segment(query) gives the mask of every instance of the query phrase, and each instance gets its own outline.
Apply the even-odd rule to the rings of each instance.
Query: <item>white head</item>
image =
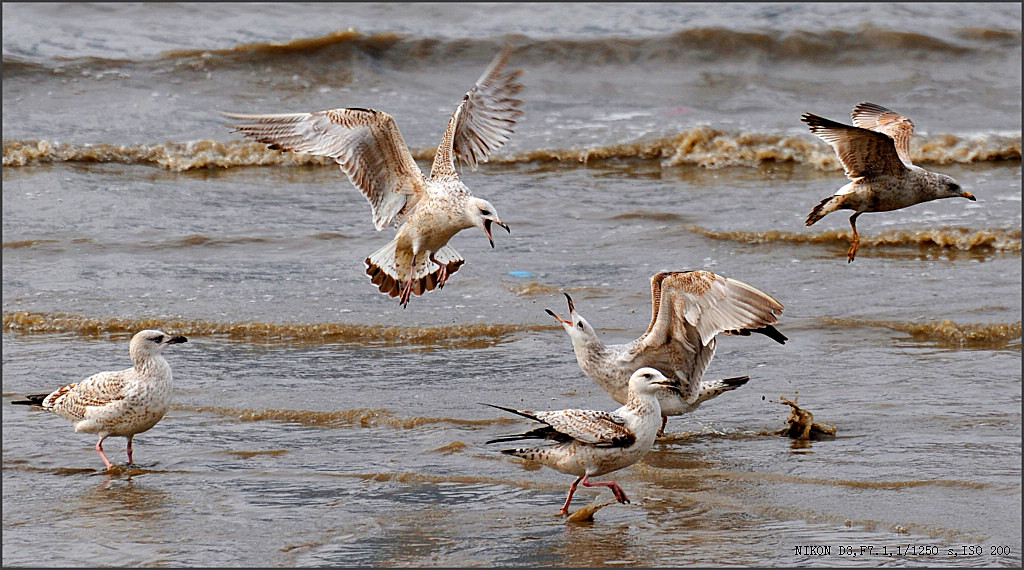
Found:
[[[132,339],[130,345],[130,355],[133,362],[140,362],[160,354],[167,345],[187,342],[187,338],[181,335],[173,336],[167,334],[159,330],[144,330],[135,334]]]
[[[976,198],[970,193],[963,191],[959,184],[952,177],[942,174],[935,173],[938,185],[939,198],[956,197],[963,197],[976,202]]]
[[[510,233],[510,227],[503,223],[499,218],[494,207],[488,201],[474,197],[470,197],[466,202],[466,207],[465,214],[472,225],[478,227],[484,232],[488,239],[492,248],[494,247],[493,237],[491,229],[492,223],[500,226]]]
[[[576,313],[574,309],[574,304],[570,296],[564,293],[568,302],[569,314],[569,319],[567,320],[560,317],[550,309],[545,309],[545,311],[559,322],[570,337],[575,350],[594,343],[601,344],[596,332],[593,328],[584,318]]]
[[[669,379],[656,369],[648,367],[644,367],[637,370],[631,375],[628,386],[630,391],[639,395],[647,395],[656,396],[661,389],[666,388],[670,390],[678,392],[678,386],[676,382]]]

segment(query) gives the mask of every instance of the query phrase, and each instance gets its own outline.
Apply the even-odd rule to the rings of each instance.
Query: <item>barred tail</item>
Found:
[[[843,199],[845,195],[839,195],[837,194],[823,199],[808,215],[805,225],[810,226],[818,221],[828,214],[840,209]]]
[[[392,297],[398,297],[409,278],[410,265],[412,261],[412,253],[407,251],[397,252],[397,237],[386,245],[370,255],[365,261],[367,266],[366,274],[370,276],[372,283],[378,286],[379,291]],[[424,255],[422,259],[417,259],[413,274],[412,293],[418,296],[437,287],[440,267]],[[437,260],[446,265],[449,276],[457,271],[465,261],[459,253],[448,245],[438,250],[434,255]]]

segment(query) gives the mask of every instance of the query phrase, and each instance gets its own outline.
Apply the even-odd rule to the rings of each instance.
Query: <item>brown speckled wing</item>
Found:
[[[801,120],[809,125],[811,132],[832,146],[838,158],[844,167],[846,176],[851,179],[882,175],[898,176],[906,171],[906,166],[899,156],[893,139],[886,134],[854,126],[846,125],[808,113],[802,116]]]
[[[479,162],[485,160],[490,154],[508,141],[518,118],[522,115],[521,107],[522,101],[514,97],[524,88],[519,79],[523,70],[506,71],[505,67],[512,48],[507,44],[493,60],[453,113],[437,151],[430,175],[432,180],[458,177],[454,165],[456,158],[474,170]]]
[[[251,115],[224,113],[224,117],[245,122],[228,126],[250,138],[268,144],[273,148],[332,157],[371,204],[374,223],[378,231],[391,224],[400,224],[416,205],[425,187],[424,176],[412,157],[393,118],[385,112],[356,108],[341,108],[310,113]]]
[[[534,416],[539,420],[549,425],[554,429],[581,442],[602,446],[617,447],[623,447],[631,445],[636,439],[635,434],[624,427],[625,421],[611,412],[589,410],[567,409],[567,410],[535,412]]]
[[[674,363],[691,381],[699,380],[714,354],[716,335],[729,331],[761,328],[776,323],[784,308],[777,300],[749,285],[711,272],[698,270],[683,272],[663,272],[652,277],[652,320],[647,332],[636,342],[631,355],[638,356],[649,350],[657,350],[669,343],[681,343],[683,351],[675,351],[693,355],[689,362]]]
[[[856,105],[851,114],[854,124],[858,127],[886,134],[893,139],[896,152],[904,164],[908,166],[912,164],[909,152],[909,142],[914,132],[914,123],[908,118],[885,107],[867,102]]]
[[[71,419],[79,420],[84,418],[86,407],[102,406],[124,398],[124,390],[127,383],[126,374],[133,372],[133,368],[122,371],[98,373],[83,380],[60,388],[49,395],[43,403],[43,408],[50,408],[61,416]]]

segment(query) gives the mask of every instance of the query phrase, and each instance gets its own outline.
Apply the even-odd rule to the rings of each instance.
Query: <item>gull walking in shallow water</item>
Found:
[[[569,319],[563,319],[549,309],[545,311],[558,321],[569,335],[580,369],[618,402],[626,403],[629,377],[638,367],[653,367],[675,381],[679,389],[660,391],[659,396],[663,431],[669,415],[679,415],[692,411],[705,401],[745,384],[750,377],[731,378],[712,382],[702,382],[702,376],[716,350],[716,337],[719,333],[748,336],[753,332],[763,334],[783,345],[787,338],[773,326],[784,309],[783,305],[768,295],[744,283],[706,271],[662,272],[652,277],[652,320],[646,332],[631,343],[606,346],[598,337],[594,328],[576,312],[568,293]]]
[[[571,486],[566,500],[559,513],[567,516],[571,500],[579,484],[587,487],[602,486],[609,487],[619,503],[630,503],[627,495],[615,481],[591,482],[589,478],[609,473],[636,463],[649,451],[655,440],[661,412],[656,394],[662,389],[675,390],[675,383],[653,368],[640,368],[629,378],[626,404],[612,412],[574,409],[551,411],[537,411],[521,410],[486,404],[546,424],[529,432],[488,440],[487,444],[528,439],[551,440],[552,444],[536,447],[500,450],[502,453],[541,463],[561,472],[578,476]]]
[[[856,219],[861,213],[890,211],[937,199],[959,197],[975,201],[975,196],[962,190],[959,184],[949,176],[928,171],[912,164],[909,152],[909,142],[914,130],[914,124],[906,117],[879,105],[866,102],[855,106],[851,115],[855,126],[849,126],[809,113],[802,115],[801,120],[810,126],[811,132],[832,146],[851,182],[842,187],[833,195],[821,201],[808,215],[805,226],[810,226],[828,214],[841,209],[855,210],[850,219],[853,235],[851,246],[848,252],[848,263],[852,262],[859,248],[860,241],[856,226]]]
[[[393,118],[385,112],[359,108],[341,108],[311,113],[248,115],[224,113],[229,118],[246,122],[229,126],[249,137],[278,149],[332,157],[371,204],[373,220],[378,231],[392,224],[398,229],[395,239],[366,258],[367,273],[380,291],[407,305],[411,296],[442,287],[465,259],[447,243],[461,230],[479,226],[493,247],[492,224],[510,231],[489,202],[473,196],[457,175],[456,159],[475,170],[477,164],[508,141],[521,111],[522,101],[514,97],[524,88],[518,80],[523,70],[504,70],[511,48],[506,45],[466,95],[451,117],[435,155],[429,178],[424,176],[414,160]]]
[[[132,443],[134,435],[147,431],[158,423],[168,410],[171,402],[172,376],[170,366],[160,353],[167,345],[187,342],[185,336],[171,336],[159,330],[144,330],[134,335],[130,343],[130,356],[134,366],[125,370],[100,372],[81,381],[64,386],[48,394],[29,395],[26,400],[15,401],[11,404],[38,405],[74,422],[76,432],[99,434],[99,439],[95,447],[109,471],[111,464],[103,451],[102,442],[110,436],[126,437],[128,464],[133,464]]]

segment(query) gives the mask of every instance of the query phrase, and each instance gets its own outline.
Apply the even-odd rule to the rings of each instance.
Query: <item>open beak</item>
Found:
[[[976,199],[974,195],[970,193],[966,192],[961,192],[961,196],[968,199],[972,201],[976,201]]]
[[[510,234],[511,232],[509,226],[502,222],[497,220],[486,219],[484,222],[484,230],[487,237],[492,248],[494,248],[493,235],[492,237],[491,224],[493,223],[505,229]]]
[[[661,386],[666,389],[680,397],[683,397],[683,394],[679,386],[678,382],[668,379],[654,384]]]
[[[546,312],[562,324],[567,326],[571,328],[573,326],[573,322],[570,320],[566,320],[560,317],[550,309],[545,309]],[[568,294],[564,294],[568,300],[569,310],[570,319],[574,311],[574,306],[571,298]]]
[[[174,344],[183,343],[187,342],[187,338],[184,336],[180,335],[171,338],[166,341],[166,344]]]

